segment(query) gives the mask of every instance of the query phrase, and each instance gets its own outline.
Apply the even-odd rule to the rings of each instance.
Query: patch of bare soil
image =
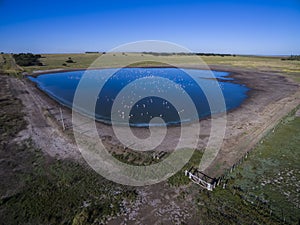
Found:
[[[137,190],[138,194],[138,198],[134,204],[128,205],[127,211],[121,216],[111,221],[107,224],[111,225],[152,224],[199,224],[200,219],[202,215],[198,215],[197,210],[195,205],[191,204],[193,201],[191,195],[190,195],[184,191],[184,187],[178,188],[170,188],[167,184],[161,183],[155,185],[141,188]]]
[[[25,119],[27,122],[27,128],[20,132],[16,137],[15,141],[20,142],[25,139],[32,138],[36,146],[41,149],[50,156],[55,157],[62,159],[69,158],[79,160],[80,158],[80,153],[77,148],[77,147],[71,139],[63,135],[62,134],[60,128],[55,124],[47,116],[47,110],[50,105],[57,105],[51,100],[50,100],[32,85],[24,80],[9,78],[9,84],[14,93],[14,97],[20,98],[24,106]]]

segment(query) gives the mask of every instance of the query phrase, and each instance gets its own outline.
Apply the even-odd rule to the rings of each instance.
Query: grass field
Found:
[[[292,113],[288,116],[276,127],[274,132],[269,133],[251,153],[247,160],[230,174],[227,177],[228,181],[227,186],[227,190],[223,190],[220,186],[213,195],[224,195],[224,201],[229,202],[225,199],[230,199],[234,196],[239,196],[242,203],[240,207],[236,205],[235,207],[246,210],[245,206],[250,205],[255,208],[257,212],[261,211],[267,218],[268,213],[279,221],[293,224],[297,224],[300,219],[300,203],[299,199],[300,177],[300,167],[299,163],[300,155],[299,149],[300,143],[300,119]]]
[[[244,56],[235,56],[237,57],[229,56],[224,57],[218,56],[201,56],[201,58],[207,65],[225,65],[253,69],[257,69],[261,71],[270,71],[283,73],[288,75],[300,82],[299,74],[300,72],[300,61],[291,61],[283,60],[279,57],[266,57]],[[116,67],[121,64],[126,63],[129,61],[138,61],[142,60],[147,62],[141,65],[144,66],[150,66],[154,65],[148,61],[161,62],[166,61],[178,66],[182,65],[185,66],[199,64],[199,57],[193,56],[174,55],[170,56],[155,56],[147,54],[129,53],[121,54],[123,53],[109,53],[100,59],[99,65],[106,67]],[[98,58],[102,54],[73,54],[71,55],[42,55],[46,57],[41,60],[45,65],[45,69],[56,68],[66,68],[61,66],[67,58],[70,57],[77,63],[71,63],[66,67],[75,68],[88,68],[94,60]],[[34,68],[27,68],[32,71],[33,70],[44,69],[33,67]]]
[[[134,53],[107,53],[103,55],[100,53],[92,53],[90,54],[43,54],[40,60],[44,66],[31,66],[22,68],[26,71],[30,73],[35,70],[44,70],[62,68],[62,69],[79,68],[89,68],[93,62],[101,56],[100,60],[97,64],[97,67],[117,67],[128,62],[135,62],[144,61],[135,65],[148,66],[159,65],[160,62],[166,61],[177,66],[190,66],[197,65],[202,60],[209,65],[220,65],[238,67],[252,69],[256,69],[260,71],[268,71],[282,73],[289,76],[300,83],[300,61],[281,60],[281,57],[270,57],[248,56],[227,56],[223,57],[219,56],[205,56],[197,57],[199,56],[180,55],[158,56],[154,56],[150,54]],[[8,60],[6,64],[0,63],[2,70],[9,70],[10,72],[21,71],[20,68],[16,68],[11,61],[9,54],[0,55]],[[66,63],[70,56],[74,63]]]

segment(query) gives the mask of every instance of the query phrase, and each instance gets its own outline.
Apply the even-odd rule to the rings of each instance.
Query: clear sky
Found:
[[[196,52],[211,52],[222,53],[275,55],[286,54],[300,54],[300,0],[197,0],[134,0],[130,1],[122,0],[63,1],[53,0],[46,1],[40,0],[0,0],[0,51],[11,52],[57,53],[70,52],[101,51],[107,51],[119,45],[140,40],[160,40],[173,42],[186,47]]]

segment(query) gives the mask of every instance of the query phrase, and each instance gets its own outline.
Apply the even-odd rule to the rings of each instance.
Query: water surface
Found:
[[[161,118],[161,122],[153,125],[160,125],[165,122],[168,125],[174,125],[201,119],[214,114],[237,108],[247,97],[248,88],[242,85],[232,82],[233,78],[228,78],[228,72],[212,71],[215,78],[211,77],[211,72],[205,70],[172,68],[123,68],[118,70],[114,69],[105,69],[89,71],[85,77],[88,77],[92,85],[103,82],[102,75],[108,73],[115,72],[105,83],[97,97],[96,103],[95,112],[87,112],[79,106],[74,105],[78,110],[95,116],[97,120],[108,123],[114,122],[118,124],[124,124],[128,121],[131,126],[148,126],[150,121],[154,118]],[[77,71],[46,74],[35,77],[30,77],[38,86],[42,90],[60,103],[71,108],[73,104],[75,91],[85,71]],[[173,96],[177,99],[183,98],[179,91],[183,91],[190,97],[197,111],[197,115],[192,115],[188,113],[190,109],[184,106],[185,100],[183,99],[182,106],[175,108],[171,101],[160,96]],[[211,110],[207,95],[217,98],[215,103],[221,99],[217,91],[220,90],[224,97],[225,107],[223,107],[221,103]],[[118,95],[127,85],[131,85],[128,92],[122,96]],[[162,78],[170,80],[178,86],[171,85],[156,78]],[[122,98],[118,105],[113,107],[116,98]],[[138,96],[143,91],[148,95],[142,97]],[[131,86],[136,81],[142,81],[137,84]],[[89,91],[87,87],[86,91]]]

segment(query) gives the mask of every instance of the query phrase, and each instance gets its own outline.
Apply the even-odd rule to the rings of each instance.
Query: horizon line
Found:
[[[19,54],[23,53],[42,54],[51,54],[55,55],[64,54],[98,54],[103,53],[107,54],[112,53],[137,53],[152,54],[150,53],[159,54],[208,54],[214,54],[217,56],[223,55],[240,56],[251,56],[270,57],[285,57],[295,55],[299,55],[297,54],[260,54],[246,53],[248,54],[242,53],[226,53],[206,52],[197,52],[199,51],[191,52],[167,52],[147,51],[128,51],[124,52],[120,51],[81,51],[75,52],[77,51],[71,52],[31,52],[27,51],[9,52],[2,52],[1,50],[1,54]]]

